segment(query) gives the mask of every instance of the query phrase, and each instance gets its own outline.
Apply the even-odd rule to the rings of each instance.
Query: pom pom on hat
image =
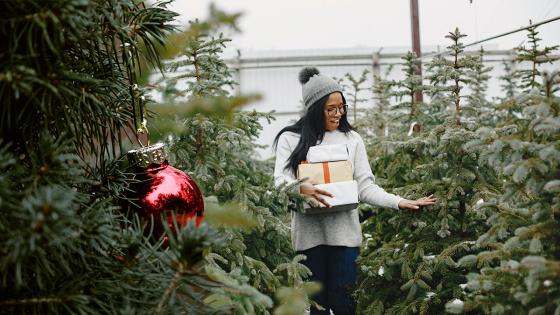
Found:
[[[299,81],[302,85],[303,84],[307,83],[310,79],[312,77],[315,75],[317,75],[320,73],[318,69],[315,67],[305,67],[299,71]]]

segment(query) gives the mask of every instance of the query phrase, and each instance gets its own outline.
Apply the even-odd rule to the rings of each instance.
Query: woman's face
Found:
[[[328,131],[333,131],[337,129],[340,123],[340,120],[343,115],[344,102],[341,93],[337,92],[332,92],[329,96],[324,106],[324,115],[325,129]]]

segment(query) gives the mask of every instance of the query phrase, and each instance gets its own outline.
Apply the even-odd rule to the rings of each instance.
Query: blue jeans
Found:
[[[311,298],[324,308],[324,311],[320,311],[312,306],[310,315],[330,314],[329,307],[337,315],[355,315],[355,304],[351,296],[351,294],[356,285],[356,276],[357,274],[355,262],[359,252],[359,247],[353,247],[321,245],[302,251],[297,252],[307,256],[307,260],[302,262],[311,270],[312,274],[309,280],[320,282],[322,286],[322,290]]]

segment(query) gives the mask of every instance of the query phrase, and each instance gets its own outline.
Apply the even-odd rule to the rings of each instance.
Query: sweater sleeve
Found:
[[[274,173],[274,183],[275,187],[279,187],[281,184],[286,183],[291,184],[297,180],[290,170],[285,168],[288,159],[292,151],[286,133],[280,135],[277,145],[275,162]],[[299,191],[299,187],[296,186],[292,189],[295,191]]]
[[[358,139],[354,163],[354,179],[358,182],[359,196],[360,201],[362,201],[372,205],[388,208],[399,209],[398,204],[404,198],[393,194],[388,193],[382,188],[375,183],[375,178],[370,167],[364,143],[360,135],[355,133]]]

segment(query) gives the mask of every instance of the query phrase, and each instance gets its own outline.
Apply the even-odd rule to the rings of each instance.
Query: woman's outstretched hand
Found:
[[[317,188],[312,184],[308,182],[306,183],[302,183],[300,186],[300,193],[303,194],[310,196],[314,198],[320,202],[325,206],[330,208],[332,206],[321,196],[324,195],[331,197],[335,197],[332,194],[324,190]]]
[[[434,195],[431,195],[427,197],[423,197],[416,200],[410,200],[404,199],[399,202],[398,207],[401,209],[409,209],[416,210],[420,208],[420,206],[423,206],[435,204],[436,200],[438,199],[432,196]]]

